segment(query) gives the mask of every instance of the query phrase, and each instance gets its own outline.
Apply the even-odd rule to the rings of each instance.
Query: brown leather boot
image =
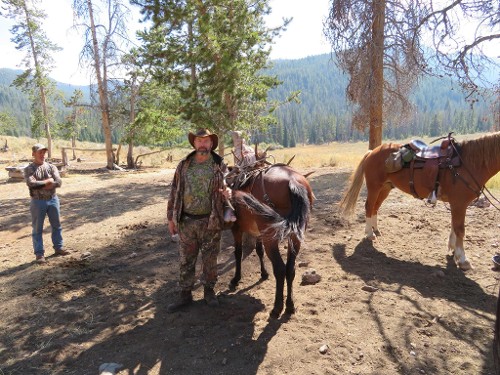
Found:
[[[204,286],[204,299],[207,304],[211,307],[215,307],[219,306],[219,302],[216,296],[213,288]]]
[[[177,299],[172,303],[167,306],[167,313],[171,313],[175,312],[188,305],[192,303],[193,300],[191,291],[181,291],[177,297]]]

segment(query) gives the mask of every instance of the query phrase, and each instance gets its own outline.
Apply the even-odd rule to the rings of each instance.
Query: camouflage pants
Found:
[[[218,272],[217,271],[217,257],[220,249],[221,231],[207,230],[208,218],[204,219],[195,220],[187,218],[183,218],[179,224],[180,248],[179,246],[180,258],[180,273],[179,286],[183,291],[192,290],[196,277],[195,272],[198,255],[201,251],[202,269],[202,275],[200,279],[201,283],[208,287],[214,288],[217,281]]]

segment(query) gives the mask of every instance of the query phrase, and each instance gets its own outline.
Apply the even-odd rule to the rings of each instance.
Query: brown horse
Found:
[[[471,202],[480,195],[486,182],[500,170],[500,131],[477,139],[458,142],[455,148],[460,151],[461,165],[439,170],[437,198],[445,202],[449,202],[451,213],[451,231],[448,242],[448,248],[453,251],[455,261],[462,270],[468,270],[472,267],[465,254],[463,242],[465,231],[465,221],[466,209]],[[427,178],[425,169],[415,169],[405,168],[393,173],[386,172],[385,162],[391,154],[398,151],[402,145],[390,143],[379,146],[373,150],[366,153],[351,177],[351,183],[339,205],[344,214],[352,214],[364,179],[366,180],[367,194],[365,205],[366,223],[365,232],[367,239],[375,239],[380,235],[377,222],[377,214],[380,207],[389,194],[392,188],[396,187],[405,192],[414,195],[417,190],[419,197],[427,197],[433,190],[435,183]],[[414,189],[409,185],[413,182]]]
[[[293,282],[295,275],[295,260],[298,255],[308,221],[313,200],[313,192],[306,178],[287,165],[276,164],[255,173],[237,190],[233,190],[233,203],[237,219],[231,228],[235,243],[236,273],[230,284],[235,287],[241,279],[242,239],[243,232],[258,237],[256,247],[261,263],[261,274],[263,279],[268,278],[263,263],[263,249],[272,263],[276,284],[274,307],[270,314],[272,318],[278,318],[283,309],[284,288],[285,278],[287,283],[286,314],[293,314],[295,310],[293,299]],[[279,245],[286,239],[288,244],[286,265],[280,254]]]

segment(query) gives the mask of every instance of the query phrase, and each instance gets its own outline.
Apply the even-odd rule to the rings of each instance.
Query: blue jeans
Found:
[[[43,226],[46,214],[48,216],[52,231],[52,243],[55,250],[61,250],[63,246],[62,231],[60,220],[60,205],[58,197],[54,196],[51,200],[43,200],[31,199],[30,208],[32,219],[32,237],[34,252],[36,256],[44,256],[44,250],[42,234],[43,234]]]

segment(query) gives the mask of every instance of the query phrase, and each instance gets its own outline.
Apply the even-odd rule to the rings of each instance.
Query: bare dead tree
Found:
[[[422,11],[425,15],[416,26],[414,30],[414,39],[427,40],[433,44],[432,58],[422,68],[427,72],[433,74],[440,74],[444,69],[444,74],[458,78],[461,85],[469,95],[470,100],[474,103],[478,94],[493,93],[498,98],[500,91],[500,86],[498,43],[500,39],[500,2],[496,0],[457,0],[450,2],[432,0],[422,3]],[[497,105],[496,110],[500,110]]]
[[[120,63],[121,49],[119,44],[128,42],[126,23],[126,15],[130,12],[121,0],[73,0],[73,7],[77,19],[84,22],[76,26],[85,29],[85,43],[82,53],[83,60],[88,61],[95,75],[97,86],[102,123],[102,127],[105,141],[108,169],[114,169],[114,157],[112,143],[112,120],[110,114],[110,91],[109,84],[111,80],[110,75],[110,69]],[[106,10],[101,12],[98,4],[103,4]]]
[[[369,129],[369,148],[372,149],[381,144],[383,124],[387,117],[393,117],[396,122],[411,112],[412,106],[408,98],[410,90],[417,81],[420,71],[419,67],[425,64],[418,44],[420,39],[414,39],[411,32],[422,18],[417,1],[367,0],[332,0],[328,18],[324,25],[324,32],[330,42],[340,68],[350,75],[347,91],[347,97],[355,106],[351,125],[360,130]]]

